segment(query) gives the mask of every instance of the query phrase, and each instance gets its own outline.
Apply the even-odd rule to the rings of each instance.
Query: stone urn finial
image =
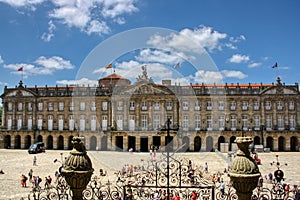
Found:
[[[92,167],[92,163],[88,155],[87,155],[85,147],[80,137],[73,137],[72,144],[73,142],[73,148],[69,155],[66,159],[64,165],[61,169],[61,173],[63,177],[65,177],[66,181],[69,185],[73,193],[73,200],[82,200],[82,193],[83,191],[86,187],[90,180],[94,170]]]
[[[249,146],[252,142],[253,141],[251,137],[237,137],[236,142],[238,146],[239,150],[238,150],[236,158],[232,161],[231,165],[229,168],[229,174],[231,182],[233,186],[236,190],[239,200],[247,200],[251,199],[252,193],[252,191],[256,188],[260,175],[259,169],[256,163],[252,157],[251,158],[250,153],[248,149]]]

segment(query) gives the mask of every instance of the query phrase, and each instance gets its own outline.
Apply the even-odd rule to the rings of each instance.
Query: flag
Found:
[[[109,64],[104,67],[107,69],[108,69],[112,68],[112,64]]]
[[[271,67],[273,68],[277,68],[278,67],[277,62]]]
[[[23,71],[23,67],[19,67],[21,68],[18,68],[18,71]]]
[[[180,63],[178,62],[174,67],[174,69],[179,69],[180,67]]]

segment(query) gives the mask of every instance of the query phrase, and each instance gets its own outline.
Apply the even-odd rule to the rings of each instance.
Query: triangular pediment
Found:
[[[4,96],[9,97],[34,97],[35,95],[31,92],[24,89],[15,89],[15,90],[7,92],[8,93],[4,94]]]
[[[298,93],[297,90],[281,85],[277,85],[279,86],[274,86],[266,89],[261,92],[262,95],[278,95],[280,94],[285,95],[292,94],[296,94]]]
[[[132,87],[127,87],[125,90],[121,91],[118,92],[119,95],[173,95],[173,92],[166,87],[164,86],[160,86],[153,84],[149,83],[147,84],[137,84],[130,86]]]

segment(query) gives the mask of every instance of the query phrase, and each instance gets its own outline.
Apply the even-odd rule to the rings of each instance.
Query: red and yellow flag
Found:
[[[104,67],[107,69],[108,69],[112,68],[112,64],[109,64]]]

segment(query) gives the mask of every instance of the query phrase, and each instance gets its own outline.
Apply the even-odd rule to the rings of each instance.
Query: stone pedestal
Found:
[[[90,180],[94,170],[92,167],[92,165],[91,161],[86,152],[85,147],[83,143],[79,137],[74,137],[72,141],[73,145],[73,149],[70,153],[70,155],[66,158],[65,163],[65,164],[61,169],[61,173],[64,178],[65,178],[67,183],[68,183],[73,194],[73,200],[82,200],[82,193],[83,191],[86,187]]]
[[[256,188],[260,175],[259,169],[253,158],[250,155],[250,153],[248,149],[249,146],[252,142],[253,141],[251,137],[238,137],[236,140],[239,149],[235,158],[232,162],[229,171],[230,178],[233,186],[236,190],[239,200],[247,200],[251,199],[252,191]]]

